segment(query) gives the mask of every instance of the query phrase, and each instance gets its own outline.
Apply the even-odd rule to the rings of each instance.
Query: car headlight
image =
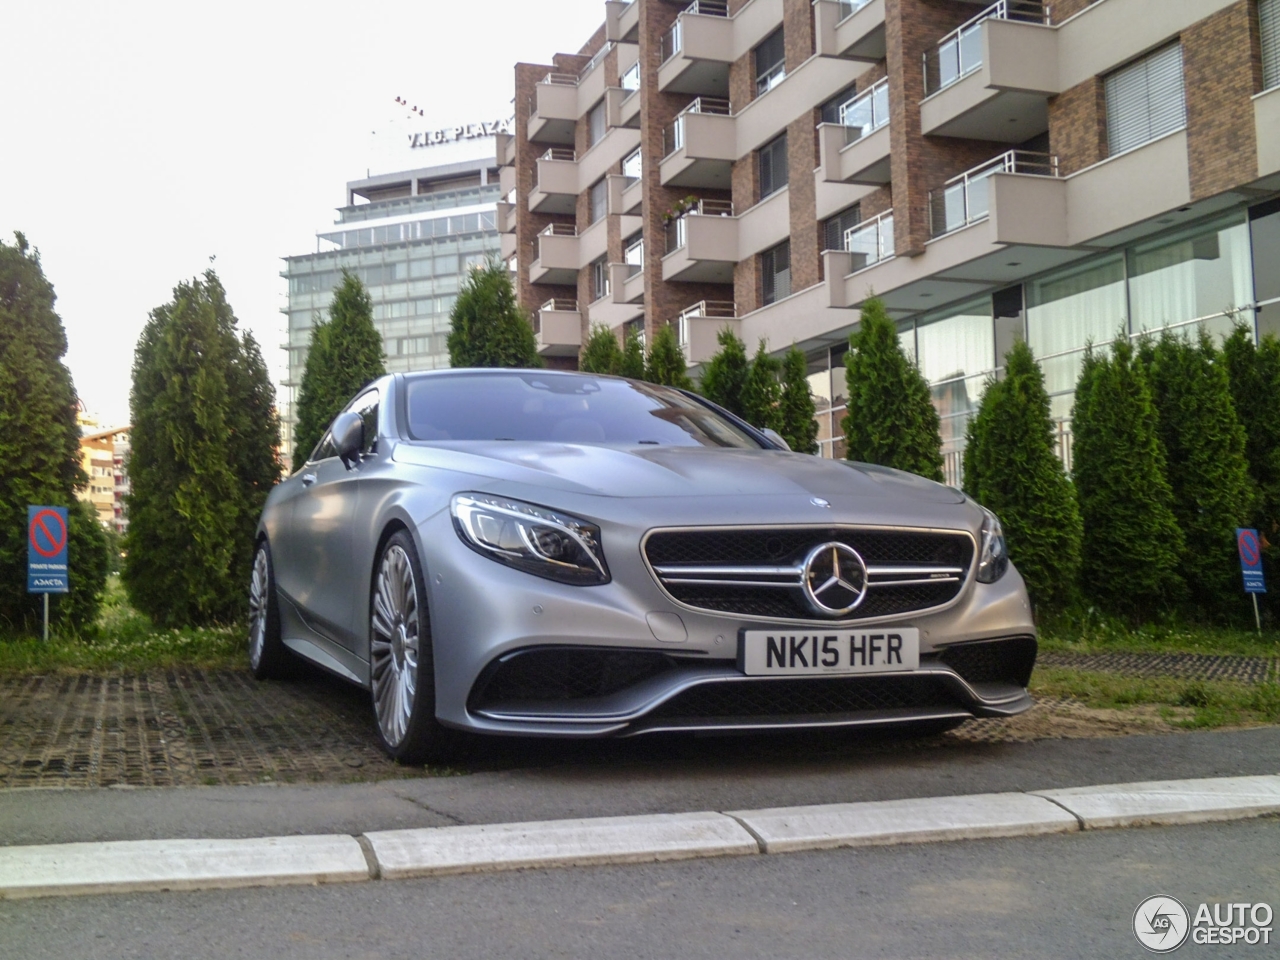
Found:
[[[1001,524],[995,514],[983,507],[984,521],[982,532],[982,543],[976,579],[982,583],[993,583],[999,580],[1007,571],[1009,564],[1007,548]]]
[[[491,559],[538,576],[571,584],[586,585],[608,583],[610,577],[603,555],[598,527],[569,515],[514,499],[476,493],[459,493],[452,498],[451,511],[456,531],[464,543]]]

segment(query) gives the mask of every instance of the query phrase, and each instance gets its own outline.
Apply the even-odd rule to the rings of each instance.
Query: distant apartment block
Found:
[[[716,332],[728,324],[753,348],[762,337],[775,354],[797,344],[808,355],[825,456],[843,456],[844,357],[864,299],[881,296],[932,390],[942,420],[948,479],[957,483],[966,422],[1014,338],[1026,338],[1044,364],[1063,458],[1069,463],[1071,399],[1085,345],[1167,328],[1218,333],[1244,322],[1257,334],[1280,333],[1280,0],[1003,0],[993,3],[952,0],[609,0],[602,26],[576,53],[515,67],[515,125],[496,141],[503,196],[497,221],[542,353],[554,365],[572,366],[591,325],[645,330],[673,323],[694,367],[714,353]]]

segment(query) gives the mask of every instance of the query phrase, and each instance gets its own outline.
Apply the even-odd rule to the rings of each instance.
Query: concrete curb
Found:
[[[643,862],[759,853],[755,839],[730,817],[712,812],[689,813],[385,831],[366,834],[384,879],[394,879],[453,873],[541,867]]]
[[[336,835],[227,840],[159,840],[0,847],[0,899],[66,895],[363,881],[539,867],[597,865],[964,839],[1025,836],[1114,827],[1220,821],[1280,813],[1280,775],[1117,784],[1065,789],[722,812],[704,812],[380,831],[358,836]]]
[[[350,882],[370,880],[370,870],[357,839],[343,835],[221,840],[122,841],[0,848],[0,900],[61,895]]]

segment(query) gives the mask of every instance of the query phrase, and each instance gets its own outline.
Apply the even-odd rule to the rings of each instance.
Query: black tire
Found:
[[[370,691],[378,738],[383,750],[399,764],[414,765],[443,762],[455,755],[459,736],[436,720],[433,647],[425,577],[412,537],[401,529],[388,539],[377,557],[370,594]]]
[[[270,548],[265,537],[258,544],[251,570],[248,649],[251,673],[259,680],[283,678],[291,665],[291,655],[282,642],[279,608]]]

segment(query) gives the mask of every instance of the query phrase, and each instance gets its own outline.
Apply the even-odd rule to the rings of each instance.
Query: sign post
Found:
[[[68,550],[68,512],[66,507],[38,506],[28,505],[28,569],[27,592],[43,594],[43,639],[47,644],[49,637],[49,593],[69,593]]]
[[[1257,594],[1266,592],[1261,556],[1261,547],[1258,533],[1255,529],[1245,528],[1237,528],[1236,533],[1239,558],[1241,563],[1244,589],[1251,596],[1257,631],[1261,637],[1260,619],[1257,602]]]

